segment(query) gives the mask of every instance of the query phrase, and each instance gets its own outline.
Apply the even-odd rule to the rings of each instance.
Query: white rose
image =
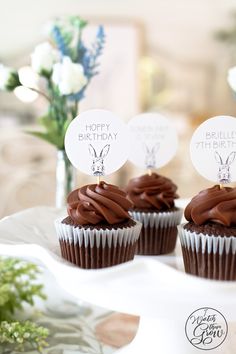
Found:
[[[84,74],[84,70],[82,65],[77,63],[73,63],[70,58],[65,56],[63,59],[62,63],[58,63],[54,64],[52,77],[52,81],[58,86],[59,90],[62,95],[67,95],[74,94],[80,92],[83,87],[87,84],[88,80]]]
[[[232,90],[236,92],[236,66],[231,68],[228,71],[228,75],[227,80],[229,84],[232,89]]]
[[[7,67],[2,64],[0,64],[0,90],[7,90],[12,89],[18,85],[19,85],[18,79],[18,75],[16,71],[14,69]]]
[[[34,51],[31,55],[31,61],[32,67],[35,72],[40,74],[44,71],[48,72],[49,73],[52,71],[53,65],[59,58],[59,52],[55,49],[53,48],[49,42],[45,42],[36,46]]]

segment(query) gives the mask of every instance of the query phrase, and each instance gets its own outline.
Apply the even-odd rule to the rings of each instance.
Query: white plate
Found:
[[[100,306],[127,313],[149,316],[161,316],[171,318],[175,316],[186,316],[194,309],[206,306],[222,309],[230,318],[236,318],[236,282],[221,282],[211,281],[187,275],[181,269],[182,259],[175,256],[143,257],[135,257],[134,261],[117,266],[99,270],[82,270],[64,261],[60,256],[60,251],[54,227],[54,220],[64,213],[53,208],[45,207],[35,207],[7,217],[0,221],[0,254],[34,259],[43,263],[54,275],[63,288],[73,295]]]

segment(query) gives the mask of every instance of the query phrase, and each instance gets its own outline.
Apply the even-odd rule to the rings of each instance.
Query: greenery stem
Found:
[[[43,92],[35,88],[30,87],[26,87],[29,89],[37,93],[42,96],[50,103],[52,102],[49,96],[48,96]]]

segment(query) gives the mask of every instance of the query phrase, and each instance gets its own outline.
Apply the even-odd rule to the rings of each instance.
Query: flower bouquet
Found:
[[[31,86],[25,85],[21,77],[21,71],[10,68],[0,64],[0,90],[9,91],[15,91],[21,86],[36,92],[44,97],[48,103],[47,113],[38,120],[44,130],[32,131],[30,133],[54,145],[58,151],[57,178],[56,205],[60,207],[64,205],[65,197],[73,187],[74,180],[72,167],[66,156],[64,148],[64,139],[66,130],[72,119],[78,115],[78,110],[79,102],[84,98],[86,89],[92,79],[98,72],[99,63],[98,59],[102,53],[105,41],[105,34],[102,26],[98,27],[95,40],[88,48],[83,39],[83,32],[88,23],[76,15],[65,20],[60,19],[56,20],[51,24],[49,34],[49,41],[37,45],[34,51],[31,55],[31,66],[34,73],[37,77],[37,82]]]

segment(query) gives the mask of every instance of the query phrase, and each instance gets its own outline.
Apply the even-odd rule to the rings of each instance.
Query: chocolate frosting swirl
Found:
[[[68,207],[67,208],[68,214],[76,225],[85,225],[92,224],[94,225],[105,222],[109,224],[114,224],[122,222],[130,218],[128,211],[131,208],[132,204],[126,197],[126,193],[122,191],[116,186],[104,182],[100,182],[99,184],[86,185],[71,192],[68,197],[67,200]]]
[[[128,197],[134,204],[135,209],[148,210],[166,210],[174,207],[174,199],[179,197],[176,193],[177,187],[171,180],[163,176],[161,176],[156,173],[152,173],[151,175],[146,174],[136,178],[131,179],[128,184],[127,189]]]
[[[195,196],[187,206],[185,210],[185,217],[188,221],[193,222],[197,225],[201,225],[209,222],[218,223],[227,226],[236,226],[236,188],[224,187],[221,189],[219,185],[216,185],[212,187],[202,191],[196,196]]]

